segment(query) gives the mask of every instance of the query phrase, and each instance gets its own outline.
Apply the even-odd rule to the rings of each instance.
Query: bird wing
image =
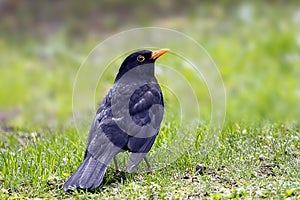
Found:
[[[140,126],[139,132],[137,133],[138,137],[133,136],[129,138],[129,141],[127,146],[130,151],[136,153],[147,153],[151,148],[158,133],[161,121],[162,121],[164,110],[163,98],[161,90],[158,84],[154,84],[146,84],[141,87],[134,92],[130,99],[129,106],[129,113],[136,125]]]
[[[115,154],[121,151],[121,149],[128,143],[128,138],[127,134],[122,131],[117,125],[113,119],[111,109],[111,90],[104,99],[96,114],[96,115],[90,129],[88,138],[87,147],[87,151],[92,154],[93,157],[97,159],[107,159],[104,157],[110,158],[111,154]],[[103,163],[108,164],[104,160]]]
[[[152,83],[150,84],[146,84],[142,86],[133,93],[130,99],[129,104],[129,111],[130,115],[135,123],[138,125],[143,126],[147,124],[151,123],[151,120],[159,120],[155,118],[161,118],[158,122],[153,124],[155,129],[159,129],[159,126],[162,119],[164,110],[163,110],[164,105],[163,100],[163,96],[160,88],[158,84],[154,84]],[[163,109],[156,109],[153,108],[157,108],[157,106],[161,108]],[[150,118],[154,117],[154,119]]]

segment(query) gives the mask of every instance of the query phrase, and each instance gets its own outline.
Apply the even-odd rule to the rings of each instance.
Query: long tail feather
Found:
[[[107,168],[107,165],[104,164],[97,160],[92,157],[90,153],[87,153],[83,162],[75,173],[68,179],[64,185],[64,190],[67,191],[72,188],[82,189],[91,191],[100,186],[100,184],[101,184]]]

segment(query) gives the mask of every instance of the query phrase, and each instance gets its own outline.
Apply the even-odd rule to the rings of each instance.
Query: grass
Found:
[[[299,10],[296,2],[290,4],[253,2],[221,9],[219,4],[203,4],[195,16],[170,18],[150,23],[154,26],[166,24],[191,36],[207,50],[218,66],[225,85],[227,97],[226,120],[217,140],[213,145],[204,139],[210,132],[209,125],[210,97],[205,84],[193,76],[193,72],[182,68],[182,74],[188,78],[191,84],[198,86],[196,92],[203,110],[203,120],[197,127],[186,130],[195,135],[195,140],[186,140],[186,135],[175,134],[178,126],[177,121],[172,119],[178,115],[178,100],[167,88],[164,92],[167,102],[167,115],[155,144],[151,152],[160,164],[170,155],[164,152],[158,153],[160,148],[182,148],[175,141],[185,141],[183,154],[171,155],[172,160],[167,162],[167,166],[152,173],[116,174],[113,168],[109,168],[103,187],[94,193],[78,192],[67,194],[62,189],[62,185],[82,161],[87,134],[79,135],[72,121],[72,89],[77,70],[87,54],[103,37],[84,37],[79,40],[73,39],[70,33],[62,31],[41,39],[25,34],[19,39],[1,31],[0,44],[0,78],[0,199],[53,198],[95,199],[99,198],[130,199],[200,199],[233,199],[237,198],[252,199],[261,198],[300,199],[300,174],[299,170],[300,150],[299,130],[300,100],[299,86],[300,42]],[[101,84],[97,86],[96,97],[100,100],[112,83],[118,60],[106,73]],[[160,61],[172,66],[184,66],[181,62],[167,56]],[[159,74],[159,80],[170,84],[173,79],[167,74]],[[202,175],[195,172],[196,164],[204,164],[207,168]],[[90,119],[93,114],[91,109],[83,109],[82,113]],[[241,13],[243,9],[249,12],[250,18],[244,18]]]
[[[300,198],[299,152],[300,146],[299,139],[300,135],[298,127],[279,124],[271,124],[265,123],[264,125],[252,126],[237,124],[228,125],[222,132],[218,140],[212,148],[209,143],[199,145],[199,152],[189,150],[175,161],[165,168],[149,174],[145,173],[126,174],[122,176],[115,173],[113,169],[109,168],[103,187],[94,193],[76,192],[71,195],[66,193],[62,189],[62,185],[71,172],[75,170],[82,160],[84,149],[84,143],[78,139],[76,130],[65,130],[64,133],[48,131],[41,133],[28,133],[20,132],[16,135],[12,133],[5,133],[5,138],[1,145],[1,195],[1,199],[12,198],[94,198],[98,197],[105,198],[123,199],[150,198],[210,198],[214,199],[247,198]],[[207,168],[203,174],[197,174],[195,170],[198,163],[205,164]],[[20,142],[20,138],[24,138],[24,144],[16,150],[14,146],[7,146],[7,144]],[[200,128],[197,134],[206,133],[205,129]],[[209,150],[208,154],[202,153],[201,149]]]

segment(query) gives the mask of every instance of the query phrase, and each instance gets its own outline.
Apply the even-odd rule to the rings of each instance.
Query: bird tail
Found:
[[[100,184],[101,184],[107,168],[107,166],[96,159],[92,157],[92,155],[88,152],[86,152],[85,158],[83,162],[74,174],[68,179],[64,185],[64,190],[68,192],[70,188],[74,188],[87,190],[91,191],[100,186]]]

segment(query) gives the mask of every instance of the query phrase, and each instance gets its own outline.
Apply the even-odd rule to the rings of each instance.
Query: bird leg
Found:
[[[118,165],[117,160],[115,155],[113,158],[115,166],[116,172],[119,173],[121,171]]]
[[[149,172],[152,172],[151,166],[150,163],[149,163],[147,158],[146,157],[145,155],[144,160],[145,161]]]

